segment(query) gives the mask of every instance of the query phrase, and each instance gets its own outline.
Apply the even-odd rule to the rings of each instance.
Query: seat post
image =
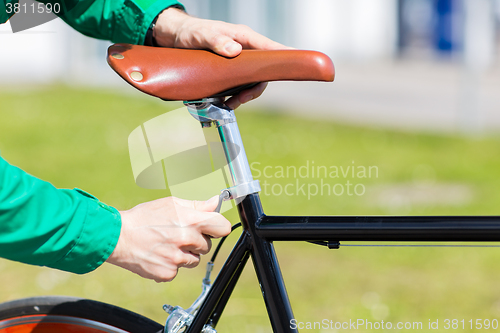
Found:
[[[233,185],[228,190],[230,195],[229,199],[235,199],[242,198],[248,194],[260,192],[261,190],[259,181],[253,179],[248,161],[234,113],[235,112],[223,104],[223,98],[208,98],[197,101],[190,101],[184,102],[192,116],[199,121],[203,127],[216,126],[221,142],[229,169]]]

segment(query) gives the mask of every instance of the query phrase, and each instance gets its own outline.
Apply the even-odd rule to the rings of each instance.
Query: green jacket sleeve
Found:
[[[101,265],[113,251],[119,238],[121,226],[121,218],[117,210],[102,203],[95,198],[81,190],[57,189],[49,183],[36,178],[9,164],[0,157],[0,256],[12,260],[42,266],[46,266],[81,274],[89,272]]]
[[[116,42],[136,44],[144,45],[144,40],[148,29],[154,19],[162,10],[173,5],[178,5],[182,6],[178,1],[172,0],[42,0],[39,2],[48,3],[61,3],[61,8],[65,8],[60,16],[64,21],[78,31],[87,36]],[[7,4],[15,4],[20,0],[2,0],[0,7],[0,24],[5,22],[13,15],[7,12]]]

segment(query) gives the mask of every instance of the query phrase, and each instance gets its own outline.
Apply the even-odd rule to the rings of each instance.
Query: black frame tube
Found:
[[[250,255],[251,254],[247,251],[241,262],[230,281],[225,290],[213,312],[209,322],[213,327],[217,327],[216,326],[229,299],[238,281]]]
[[[223,310],[230,296],[225,297],[228,286],[232,286],[228,292],[232,292],[232,290],[236,284],[235,278],[238,279],[244,266],[247,261],[250,245],[250,239],[247,233],[244,232],[239,239],[225,263],[221,269],[210,290],[206,298],[200,307],[192,323],[185,332],[188,333],[201,332],[205,324],[207,324],[213,315],[216,309]],[[217,321],[221,314],[221,312],[216,314]]]
[[[299,332],[295,329],[292,329],[290,324],[292,319],[294,319],[293,313],[279,265],[272,243],[262,238],[257,234],[256,227],[258,221],[264,216],[259,196],[258,194],[250,194],[238,205],[238,209],[243,227],[250,234],[252,241],[252,245],[251,254],[254,265],[273,330],[274,333],[291,332]]]
[[[314,216],[310,217],[262,216],[256,227],[257,235],[269,241],[295,241],[318,240],[351,241],[442,241],[446,242],[455,241],[467,242],[472,241],[500,241],[500,217],[496,216],[366,216],[362,217],[350,216]]]

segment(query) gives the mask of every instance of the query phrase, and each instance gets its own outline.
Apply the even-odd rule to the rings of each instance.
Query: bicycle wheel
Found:
[[[17,300],[0,304],[0,333],[75,333],[159,333],[163,331],[163,326],[145,317],[127,310],[108,304],[90,300],[78,298],[52,296],[50,297],[36,297]]]

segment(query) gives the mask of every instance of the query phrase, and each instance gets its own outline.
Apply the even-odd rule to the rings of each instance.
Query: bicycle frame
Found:
[[[205,324],[216,326],[249,257],[251,256],[272,326],[274,332],[298,332],[296,328],[291,328],[291,321],[294,317],[273,245],[273,241],[325,241],[333,247],[337,247],[341,241],[436,241],[444,242],[459,241],[500,241],[500,217],[494,216],[364,216],[265,216],[258,193],[259,188],[244,186],[244,197],[237,205],[243,228],[243,232],[219,273],[193,321],[186,331],[188,333],[201,332]],[[226,155],[235,188],[240,188],[240,193],[232,197],[240,198],[242,185],[254,182],[249,171],[248,162],[242,146],[239,152],[226,148]],[[205,126],[213,121],[218,127],[222,143],[227,146],[226,138],[231,138],[233,143],[241,144],[241,138],[237,126],[233,125],[231,129],[221,127],[228,125],[227,118],[215,119],[204,113],[205,119],[199,114],[194,116]],[[193,102],[185,103],[208,103],[203,106],[204,111],[214,107],[225,114],[233,112],[218,104],[221,100],[206,100],[201,102]]]

